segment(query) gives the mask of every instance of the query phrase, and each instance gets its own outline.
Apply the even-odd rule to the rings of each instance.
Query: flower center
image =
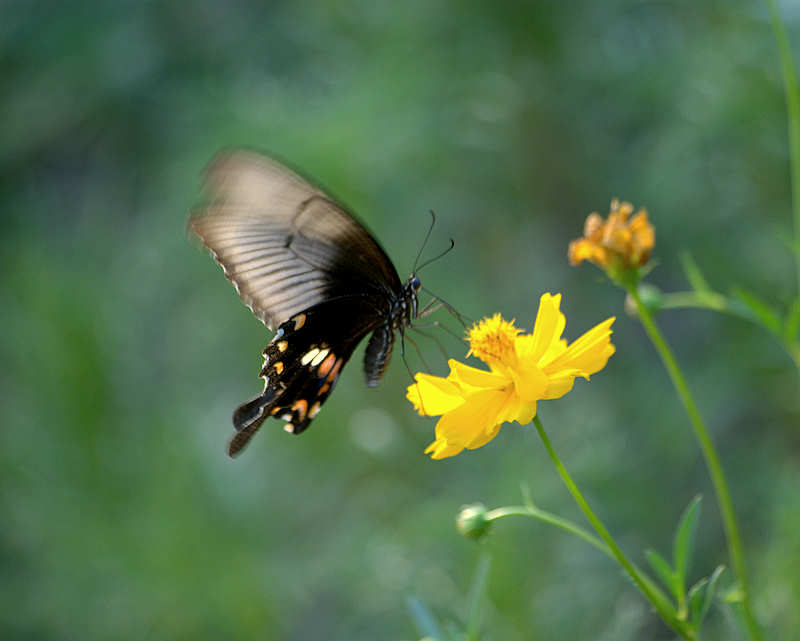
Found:
[[[515,341],[521,330],[515,327],[512,321],[505,321],[498,313],[492,317],[483,320],[468,330],[467,337],[470,343],[470,350],[468,355],[474,355],[485,362],[496,361],[506,364],[513,363],[516,357],[514,346]]]

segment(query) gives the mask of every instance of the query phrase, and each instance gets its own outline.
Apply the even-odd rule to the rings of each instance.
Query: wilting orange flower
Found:
[[[416,383],[409,386],[407,396],[420,414],[430,416],[442,415],[436,426],[436,439],[426,450],[435,460],[455,455],[466,449],[475,449],[485,444],[497,435],[503,422],[516,421],[522,425],[532,422],[537,410],[537,401],[558,398],[570,391],[577,376],[586,378],[603,368],[615,349],[610,340],[613,317],[598,325],[569,345],[562,336],[565,326],[565,316],[559,311],[561,295],[544,294],[541,299],[533,334],[526,334],[498,314],[475,325],[468,331],[470,353],[489,365],[490,371],[475,368],[451,359],[449,363],[450,373],[446,378],[420,373],[415,376]]]
[[[591,213],[586,220],[584,228],[584,236],[571,242],[568,251],[569,263],[576,266],[584,260],[589,260],[602,268],[615,270],[641,267],[646,263],[654,246],[655,234],[653,226],[649,223],[646,210],[642,208],[629,220],[633,207],[630,203],[614,200],[611,204],[610,213],[606,221],[596,212]]]

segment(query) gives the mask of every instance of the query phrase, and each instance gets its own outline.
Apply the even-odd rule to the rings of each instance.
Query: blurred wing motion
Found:
[[[322,191],[276,161],[255,152],[236,150],[221,154],[212,162],[206,177],[207,205],[190,217],[190,227],[211,252],[245,303],[267,327],[278,331],[264,351],[265,362],[261,375],[265,381],[264,393],[235,410],[233,421],[237,432],[229,446],[230,456],[240,451],[269,415],[287,420],[286,430],[296,434],[305,430],[331,392],[341,370],[360,340],[371,331],[376,330],[364,363],[369,385],[377,384],[388,361],[394,339],[393,330],[407,326],[416,312],[416,294],[420,283],[403,285],[386,253],[360,223]]]
[[[207,173],[206,188],[210,198],[207,208],[191,217],[190,226],[213,254],[245,303],[269,329],[275,329],[281,322],[297,312],[334,297],[345,295],[389,295],[403,288],[394,266],[385,253],[363,226],[324,193],[290,170],[267,157],[253,152],[238,150],[221,154],[212,164]]]

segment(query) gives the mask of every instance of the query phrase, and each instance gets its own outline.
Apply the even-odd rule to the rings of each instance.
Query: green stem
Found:
[[[785,350],[800,373],[800,343],[778,331],[776,331],[754,317],[752,313],[742,312],[741,305],[737,307],[736,302],[721,294],[709,291],[705,292],[688,291],[682,292],[663,293],[660,295],[659,308],[665,310],[692,308],[707,309],[727,314],[755,324],[764,329],[777,339],[781,347]]]
[[[649,312],[642,302],[635,286],[628,288],[628,292],[635,302],[640,320],[659,354],[665,366],[688,415],[708,468],[722,516],[733,571],[738,581],[742,596],[741,607],[744,619],[752,639],[759,641],[763,638],[752,611],[744,557],[741,540],[729,491],[718,455],[686,382],[674,356]]]
[[[594,547],[612,559],[617,559],[608,546],[601,540],[569,520],[531,505],[522,506],[505,506],[488,511],[484,517],[490,522],[511,516],[525,516],[534,518],[559,528],[576,536]],[[648,576],[632,564],[643,580],[654,593],[660,593],[659,589]]]
[[[691,291],[687,292],[673,292],[661,295],[658,303],[659,309],[684,309],[689,308],[708,309],[740,318],[750,323],[754,323],[774,336],[780,345],[786,352],[792,360],[800,374],[800,344],[794,338],[788,337],[761,322],[750,313],[742,311],[741,306],[737,306],[736,302],[727,297],[712,291],[704,292]],[[630,290],[627,284],[625,289]]]
[[[536,416],[534,422],[539,435],[550,457],[563,481],[581,510],[605,543],[613,556],[628,574],[666,623],[685,639],[695,639],[691,628],[686,622],[678,620],[673,608],[664,594],[659,590],[648,580],[640,572],[627,558],[611,536],[606,528],[590,507],[569,474],[556,453],[544,429],[540,419]]]
[[[671,309],[692,308],[709,309],[714,311],[730,313],[736,316],[741,317],[732,310],[727,298],[723,295],[711,292],[707,292],[699,293],[695,291],[662,293],[660,297],[659,305],[661,309]],[[753,320],[748,317],[747,320]]]
[[[493,509],[486,513],[486,519],[490,521],[498,520],[510,516],[526,516],[534,518],[555,526],[576,536],[593,546],[608,556],[614,558],[609,548],[599,539],[570,521],[551,513],[545,511],[533,506],[507,506]]]
[[[786,95],[787,111],[789,134],[789,145],[791,172],[791,179],[794,220],[794,251],[797,273],[798,288],[800,288],[800,94],[789,41],[788,37],[775,0],[767,0],[779,51]]]

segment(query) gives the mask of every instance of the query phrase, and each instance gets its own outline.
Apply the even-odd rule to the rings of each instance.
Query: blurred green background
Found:
[[[540,404],[540,415],[571,472],[634,561],[643,565],[647,546],[668,554],[674,524],[694,493],[706,495],[692,577],[707,576],[726,556],[721,524],[705,469],[678,400],[640,326],[622,312],[623,296],[590,267],[569,268],[564,253],[592,209],[605,213],[612,196],[647,206],[658,231],[654,283],[667,290],[685,289],[678,253],[687,248],[719,290],[737,282],[782,305],[796,290],[786,237],[792,233],[784,98],[777,52],[765,7],[760,2],[452,2],[188,2],[3,3],[0,24],[2,95],[0,102],[0,319],[0,636],[4,639],[279,639],[417,639],[405,601],[416,596],[443,621],[463,621],[470,581],[481,553],[491,557],[484,630],[491,639],[668,639],[670,634],[613,564],[592,548],[536,521],[506,519],[483,546],[458,536],[453,519],[462,503],[517,504],[523,483],[542,507],[581,521],[533,430],[509,424],[488,447],[437,463],[422,456],[435,422],[417,417],[403,397],[409,376],[398,357],[379,389],[364,388],[359,351],[309,433],[291,438],[273,421],[235,462],[224,455],[233,407],[260,391],[260,352],[270,335],[241,303],[210,257],[185,235],[186,214],[198,200],[202,168],[220,146],[243,144],[277,153],[328,187],[370,226],[406,277],[434,209],[439,217],[428,254],[456,239],[456,251],[422,271],[423,283],[473,319],[497,311],[530,328],[541,292],[563,292],[569,340],[613,314],[618,352],[590,384],[579,382],[565,400]],[[789,638],[800,628],[799,374],[766,333],[735,318],[687,310],[660,316],[721,452],[745,539],[757,614],[776,637]],[[800,22],[796,3],[783,2],[784,15],[797,56]],[[737,638],[719,609],[708,622],[715,638]],[[435,343],[421,343],[440,374],[446,371]],[[442,332],[440,338],[456,358],[464,349]]]

